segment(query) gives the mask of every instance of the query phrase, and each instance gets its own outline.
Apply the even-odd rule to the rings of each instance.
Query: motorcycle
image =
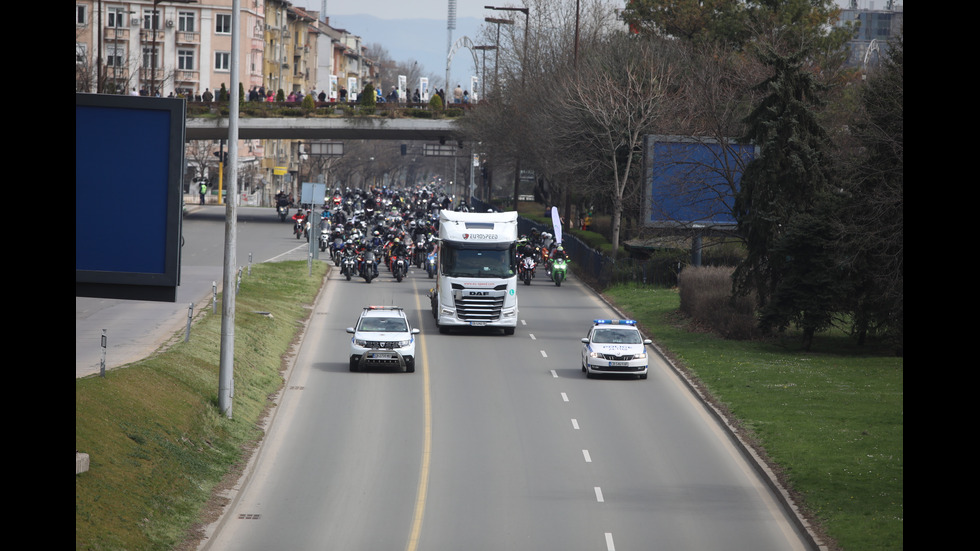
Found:
[[[428,253],[426,259],[426,269],[429,279],[433,279],[436,272],[437,266],[437,254],[434,249]]]
[[[344,242],[342,238],[338,237],[334,239],[331,252],[331,256],[333,261],[335,265],[339,267],[342,260],[342,250],[344,246]]]
[[[364,278],[367,283],[369,283],[378,276],[377,263],[377,256],[375,251],[369,249],[364,251],[359,258],[359,275]]]
[[[294,223],[293,230],[294,236],[298,239],[302,236],[305,228],[304,217],[300,216],[298,217],[294,217]]]
[[[551,276],[556,286],[560,286],[562,281],[566,279],[567,273],[567,260],[563,258],[554,258],[551,269]]]
[[[345,254],[341,262],[341,272],[345,277],[349,282],[357,270],[357,260],[355,256],[351,254]]]
[[[534,276],[536,265],[535,259],[529,255],[522,258],[518,268],[521,279],[523,280],[525,285],[531,285],[531,280]]]
[[[330,237],[330,230],[327,228],[323,228],[320,233],[319,240],[319,247],[321,252],[325,252],[328,246]]]
[[[284,205],[277,205],[277,213],[281,222],[285,221],[288,215],[288,206]]]
[[[418,268],[422,268],[426,260],[426,252],[425,254],[426,242],[425,237],[421,235],[417,237],[415,245],[415,263]]]
[[[407,272],[406,261],[403,256],[394,256],[391,265],[391,270],[393,275],[398,282],[402,282]]]

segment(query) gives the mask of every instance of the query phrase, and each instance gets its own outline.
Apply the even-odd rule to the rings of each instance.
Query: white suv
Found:
[[[349,357],[350,372],[370,367],[399,367],[410,373],[415,371],[415,335],[420,333],[419,329],[412,329],[402,307],[393,306],[370,306],[363,309],[355,327],[346,328],[346,332],[352,334]]]
[[[596,319],[593,323],[587,337],[580,340],[583,344],[582,355],[582,370],[591,379],[596,373],[611,374],[624,374],[635,375],[642,379],[646,379],[648,374],[648,358],[645,345],[653,343],[650,339],[643,339],[634,320],[620,320]]]

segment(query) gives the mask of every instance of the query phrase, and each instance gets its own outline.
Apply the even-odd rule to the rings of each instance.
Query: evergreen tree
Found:
[[[846,203],[840,221],[842,236],[841,251],[842,263],[851,281],[849,308],[853,321],[853,330],[862,344],[868,334],[884,335],[894,341],[899,352],[903,349],[904,281],[903,200],[904,182],[903,85],[904,63],[903,31],[890,45],[882,65],[871,73],[861,94],[863,117],[854,127],[854,133],[860,143],[862,154],[855,159],[845,184]]]
[[[834,270],[833,263],[824,260],[818,231],[808,233],[806,225],[813,225],[827,215],[830,199],[827,194],[829,178],[828,141],[826,133],[817,120],[816,109],[822,105],[819,95],[823,88],[805,66],[806,52],[800,51],[787,55],[768,50],[760,53],[762,63],[771,69],[773,75],[758,86],[764,98],[747,118],[747,140],[758,144],[760,155],[746,166],[735,201],[735,213],[739,230],[747,245],[747,257],[735,272],[735,290],[741,294],[757,292],[764,328],[784,328],[792,321],[823,319],[827,316],[812,310],[834,308],[834,304],[812,299],[813,287],[794,289],[799,280],[801,265],[807,270]],[[808,273],[808,280],[832,278],[825,274]],[[806,244],[799,242],[811,238],[816,242]],[[787,255],[793,258],[792,263],[784,262]],[[769,302],[775,299],[777,304],[768,308]]]

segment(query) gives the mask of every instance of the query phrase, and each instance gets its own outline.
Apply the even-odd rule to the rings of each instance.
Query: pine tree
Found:
[[[827,193],[829,180],[828,141],[826,133],[818,121],[816,111],[822,104],[819,95],[824,89],[805,65],[806,51],[785,55],[769,50],[760,54],[761,60],[772,72],[772,76],[759,85],[764,98],[746,119],[748,131],[745,139],[759,145],[760,155],[746,167],[735,202],[735,212],[739,230],[747,244],[747,257],[735,272],[735,290],[743,294],[757,292],[764,329],[782,329],[793,321],[808,331],[821,328],[824,322],[812,323],[807,320],[825,320],[827,313],[814,310],[834,308],[834,304],[815,300],[818,286],[796,287],[804,274],[808,280],[833,281],[833,276],[812,272],[834,270],[833,263],[824,258],[825,250],[820,242],[827,238],[823,232],[808,231],[809,226],[823,226],[823,217],[827,216],[831,198]]]

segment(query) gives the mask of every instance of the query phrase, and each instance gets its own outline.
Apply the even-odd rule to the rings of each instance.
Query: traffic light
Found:
[[[219,163],[224,163],[225,161],[226,153],[222,151],[217,151],[219,152],[214,152],[214,154],[218,159]]]

